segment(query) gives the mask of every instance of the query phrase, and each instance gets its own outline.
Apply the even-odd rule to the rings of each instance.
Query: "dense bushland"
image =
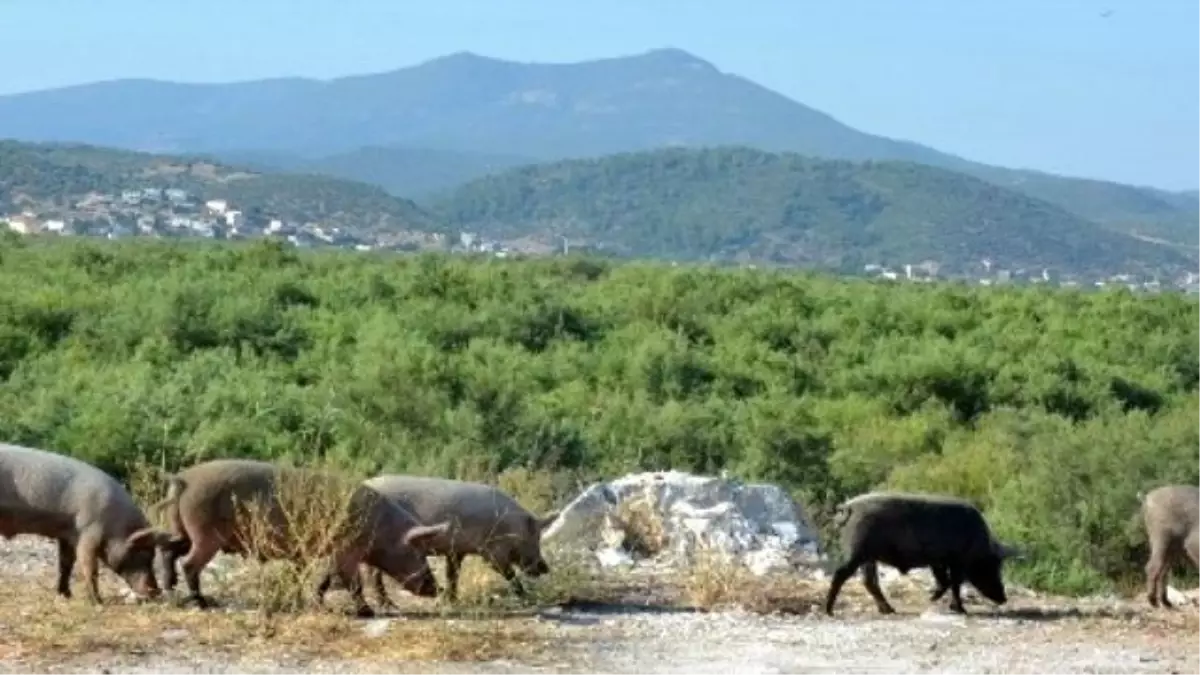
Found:
[[[0,439],[74,454],[121,475],[139,461],[174,467],[217,456],[331,460],[359,471],[402,470],[487,479],[506,469],[528,469],[563,487],[574,480],[641,469],[720,471],[789,485],[820,515],[839,498],[880,485],[962,494],[981,503],[1002,535],[1029,546],[1033,559],[1016,571],[1028,581],[1063,590],[1090,590],[1141,568],[1145,546],[1135,520],[1138,491],[1163,482],[1198,482],[1198,311],[1194,297],[1032,289],[986,289],[955,285],[899,285],[792,273],[556,259],[518,261],[297,251],[264,242],[240,245],[146,242],[34,241],[6,237],[0,244]]]

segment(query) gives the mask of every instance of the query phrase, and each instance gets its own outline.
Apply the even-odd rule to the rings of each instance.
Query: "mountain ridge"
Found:
[[[1184,195],[1148,188],[982,164],[911,141],[890,138],[853,129],[835,117],[717,66],[682,49],[664,48],[635,54],[567,63],[525,63],[460,52],[388,71],[324,79],[285,77],[225,83],[184,83],[145,79],[117,80],[0,97],[0,136],[33,141],[69,141],[176,154],[245,152],[250,147],[314,158],[335,157],[367,148],[420,147],[457,155],[433,171],[465,181],[490,172],[486,165],[473,169],[470,155],[520,157],[545,162],[675,147],[749,146],[770,152],[792,152],[825,159],[912,161],[965,173],[1052,202],[1107,229],[1143,234],[1190,246],[1199,241],[1200,202]],[[354,175],[408,198],[418,196],[404,187],[407,165],[392,168],[376,155],[379,175]],[[308,160],[305,170],[346,173]]]

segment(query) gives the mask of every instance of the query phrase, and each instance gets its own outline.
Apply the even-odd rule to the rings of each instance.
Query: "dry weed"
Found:
[[[167,473],[164,468],[145,462],[135,462],[127,465],[127,478],[128,488],[131,495],[153,525],[161,528],[165,523],[161,512],[151,511],[149,507],[165,497],[168,489]]]
[[[669,541],[665,525],[655,500],[649,494],[622,501],[613,514],[618,526],[625,536],[621,547],[637,558],[653,558],[666,549]]]
[[[280,612],[297,612],[309,605],[317,580],[329,570],[331,555],[361,534],[367,514],[354,496],[358,481],[329,470],[282,470],[277,474],[273,502],[249,501],[237,503],[241,539],[246,550],[248,567],[244,583],[233,589],[249,597],[260,611],[268,616]]]
[[[47,598],[29,602],[29,576],[16,583],[0,583],[0,606],[5,607],[6,617],[0,624],[0,660],[23,667],[26,672],[44,672],[51,669],[90,670],[88,662],[159,657],[198,664],[270,658],[291,664],[303,673],[303,663],[320,659],[345,659],[369,662],[444,660],[471,661],[510,659],[528,662],[549,653],[562,636],[552,638],[549,627],[527,618],[472,621],[423,620],[392,622],[381,634],[365,631],[363,622],[339,614],[311,613],[264,615],[258,612],[182,609],[167,603],[89,605],[86,601]],[[108,598],[119,582],[106,578]],[[37,583],[51,588],[48,571]]]

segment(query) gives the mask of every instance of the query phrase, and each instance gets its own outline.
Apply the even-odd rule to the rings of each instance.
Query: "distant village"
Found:
[[[114,194],[92,193],[72,204],[65,214],[38,213],[31,209],[1,217],[8,222],[8,228],[20,234],[49,234],[90,236],[117,239],[135,236],[164,237],[196,237],[212,239],[243,239],[267,236],[280,238],[298,247],[330,246],[368,250],[376,248],[376,244],[335,227],[329,227],[313,222],[298,222],[256,214],[248,214],[225,199],[202,200],[182,189],[148,187]]]
[[[1068,288],[1090,287],[1101,288],[1123,286],[1133,291],[1146,292],[1160,292],[1166,290],[1175,290],[1191,293],[1200,293],[1200,273],[1186,272],[1165,281],[1156,276],[1149,276],[1127,273],[1115,273],[1103,278],[1087,278],[1071,274],[1059,274],[1045,268],[1033,270],[1022,268],[1009,269],[997,266],[988,258],[979,261],[970,272],[969,278],[984,286],[1012,284],[1021,285],[1047,285]],[[918,282],[930,282],[938,279],[938,263],[931,261],[925,261],[918,264],[905,264],[898,269],[879,264],[865,264],[863,271],[866,276],[887,280]]]
[[[22,235],[88,236],[115,239],[130,237],[193,237],[231,240],[268,237],[281,239],[296,247],[334,247],[361,251],[384,250],[409,251],[433,248],[458,253],[481,254],[502,258],[512,255],[543,255],[568,254],[572,249],[566,240],[552,244],[530,240],[501,242],[463,231],[456,238],[429,232],[391,233],[374,238],[317,222],[298,222],[269,216],[257,211],[248,213],[226,199],[205,200],[182,189],[145,187],[125,190],[118,194],[90,193],[67,207],[29,208],[0,217],[0,226]],[[940,266],[936,261],[890,265],[874,263],[863,266],[863,276],[897,282],[925,283],[941,279],[965,280],[986,286],[1010,284],[1100,288],[1122,286],[1141,292],[1181,291],[1200,294],[1200,275],[1190,271],[1169,279],[1118,272],[1102,278],[1086,278],[1045,269],[1004,268],[985,258],[965,275],[939,276]]]

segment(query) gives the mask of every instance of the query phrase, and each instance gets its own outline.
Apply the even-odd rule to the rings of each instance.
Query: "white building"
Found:
[[[225,221],[228,226],[236,228],[243,224],[244,220],[243,213],[239,210],[231,210],[224,213]]]
[[[65,221],[57,219],[52,219],[44,222],[43,227],[45,231],[57,234],[62,234],[66,227]]]
[[[22,217],[15,217],[8,220],[8,228],[12,231],[24,235],[31,234],[36,231],[36,226],[33,222]]]
[[[220,215],[224,215],[228,209],[228,204],[226,200],[210,200],[205,203],[206,208],[216,214]]]

